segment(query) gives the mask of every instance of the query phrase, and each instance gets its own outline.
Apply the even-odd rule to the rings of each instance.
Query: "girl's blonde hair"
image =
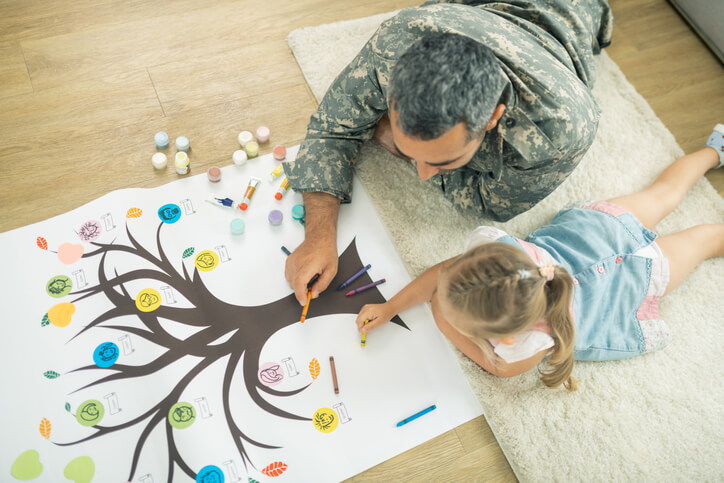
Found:
[[[463,333],[471,336],[473,340],[494,363],[496,358],[491,345],[486,339],[511,337],[525,331],[544,317],[550,324],[554,345],[548,360],[550,371],[540,371],[542,382],[552,388],[562,385],[569,390],[576,390],[579,383],[571,376],[574,364],[573,354],[575,329],[571,311],[573,292],[573,281],[569,273],[560,266],[554,267],[554,276],[549,282],[539,271],[538,267],[522,250],[504,243],[492,242],[474,248],[462,255],[445,269],[441,290],[451,306],[475,321],[467,326],[468,322],[461,320],[447,321]]]

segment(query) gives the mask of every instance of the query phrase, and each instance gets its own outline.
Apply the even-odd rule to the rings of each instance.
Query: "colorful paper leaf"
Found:
[[[44,376],[49,379],[55,379],[61,376],[60,375],[60,374],[54,371],[50,370],[43,373]]]
[[[248,483],[260,483],[259,481],[254,479],[250,477],[248,479]]]
[[[50,324],[49,318],[47,312],[43,317],[41,323],[41,327],[44,327]]]
[[[194,247],[190,247],[185,250],[184,250],[182,258],[187,258],[193,255],[195,251]]]
[[[65,408],[67,412],[70,412],[71,408],[70,404],[67,401],[65,404]]]
[[[311,375],[313,379],[317,378],[320,372],[320,365],[317,359],[313,358],[311,362],[309,364],[309,370]]]
[[[44,418],[43,418],[39,426],[39,430],[41,434],[45,439],[49,439],[51,430],[51,424],[48,419]]]
[[[130,208],[127,212],[126,217],[129,218],[139,218],[142,214],[142,210],[138,208]]]
[[[42,237],[37,237],[36,240],[37,246],[42,249],[45,250],[49,249],[48,248],[48,245],[46,239]]]
[[[288,466],[284,463],[279,461],[270,464],[260,471],[266,475],[271,477],[275,477],[280,475],[285,472]]]

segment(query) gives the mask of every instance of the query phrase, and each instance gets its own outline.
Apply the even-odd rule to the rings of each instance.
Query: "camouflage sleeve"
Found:
[[[578,164],[590,146],[592,138],[572,147],[566,152],[555,158],[540,160],[533,166],[528,165],[524,160],[520,159],[521,155],[513,150],[505,155],[501,166],[490,171],[480,171],[466,167],[433,178],[445,195],[455,206],[464,210],[487,216],[497,221],[507,221],[517,215],[530,209],[552,192],[565,180]]]
[[[294,161],[285,166],[285,173],[292,188],[301,192],[326,192],[340,198],[342,202],[349,202],[351,198],[353,169],[361,144],[373,137],[379,119],[387,110],[386,98],[378,78],[378,59],[372,49],[373,37],[338,76],[327,91],[317,110],[311,117],[306,136]]]

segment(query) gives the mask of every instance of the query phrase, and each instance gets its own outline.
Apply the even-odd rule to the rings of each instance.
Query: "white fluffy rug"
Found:
[[[622,361],[602,363],[578,363],[573,374],[582,382],[576,393],[544,388],[535,372],[507,380],[490,376],[458,352],[460,363],[484,409],[485,416],[520,481],[663,481],[711,481],[724,479],[724,305],[721,293],[724,286],[724,258],[703,263],[676,291],[663,299],[660,308],[672,331],[672,343],[661,351]],[[683,154],[672,135],[605,53],[598,58],[598,77],[594,93],[603,111],[597,138],[585,159],[565,183],[534,209],[506,223],[496,223],[456,212],[437,190],[419,180],[413,168],[371,142],[363,149],[357,170],[411,275],[417,275],[426,268],[461,251],[466,237],[478,224],[490,224],[522,237],[550,220],[568,201],[583,199],[606,199],[638,190],[648,184],[668,163]],[[390,14],[296,30],[289,35],[288,42],[318,101],[339,71],[350,61],[376,28]],[[697,223],[724,223],[724,202],[704,178],[689,193],[680,207],[656,228],[660,234],[672,233]]]

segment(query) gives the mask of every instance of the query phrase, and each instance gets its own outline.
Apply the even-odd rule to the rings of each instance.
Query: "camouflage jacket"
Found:
[[[590,91],[594,77],[593,55],[609,44],[613,20],[605,0],[478,1],[458,3],[429,2],[420,7],[406,9],[383,23],[354,59],[333,82],[309,123],[306,137],[295,160],[285,168],[291,187],[298,191],[320,191],[333,194],[344,202],[350,202],[353,169],[361,144],[373,137],[378,120],[388,109],[386,94],[391,70],[397,58],[418,38],[430,31],[454,32],[479,40],[494,52],[507,79],[502,101],[507,107],[497,127],[487,133],[479,150],[466,166],[431,179],[455,205],[500,220],[506,220],[529,209],[554,190],[573,170],[592,143],[597,127],[600,111]]]

